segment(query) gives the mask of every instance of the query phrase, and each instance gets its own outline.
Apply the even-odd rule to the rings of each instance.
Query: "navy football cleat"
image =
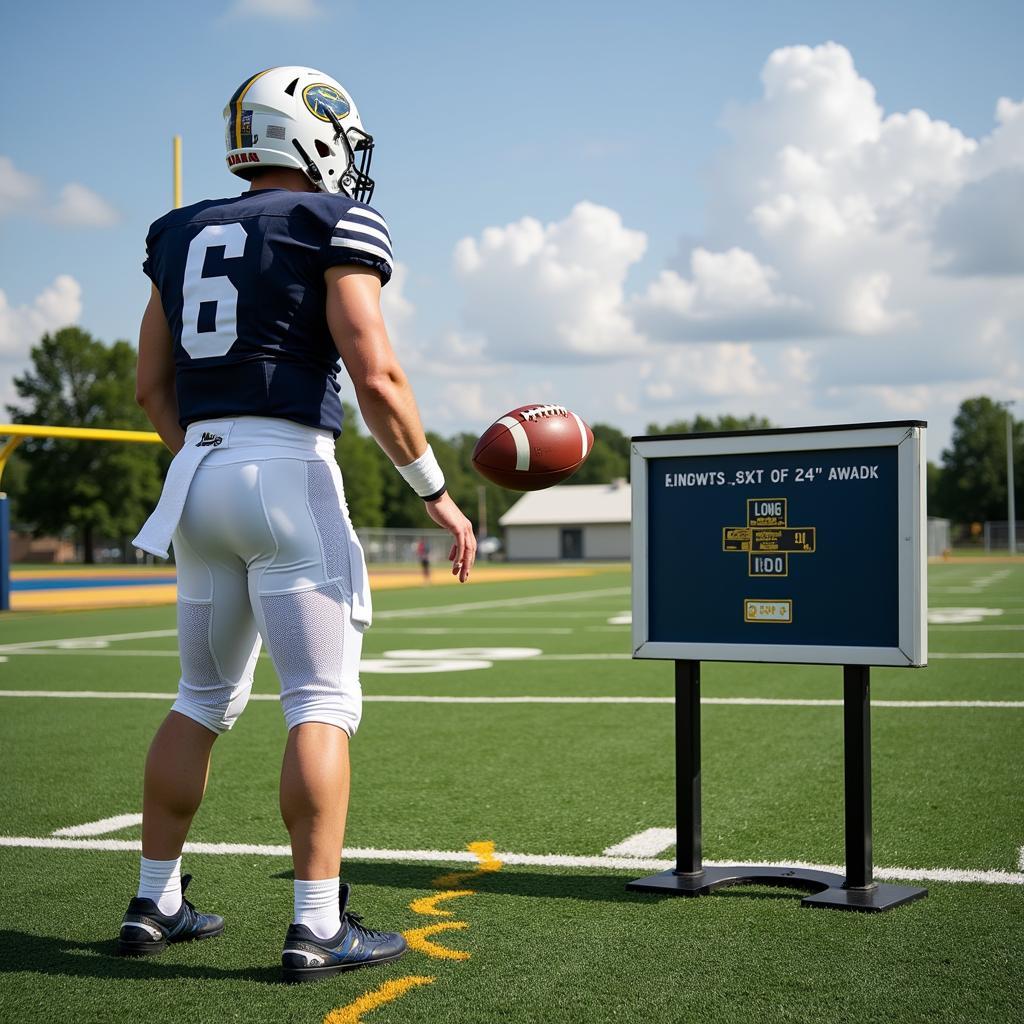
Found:
[[[210,938],[221,935],[224,930],[224,921],[220,916],[199,913],[184,895],[192,876],[184,875],[181,880],[183,901],[179,911],[173,915],[161,914],[156,904],[150,899],[137,897],[133,898],[123,919],[118,940],[118,954],[124,956],[141,956],[158,954],[164,950],[168,944]]]
[[[335,935],[326,939],[320,939],[306,926],[294,923],[289,926],[282,955],[282,978],[287,982],[300,982],[315,981],[340,972],[396,960],[406,951],[407,943],[400,933],[375,931],[362,925],[362,918],[346,909],[351,887],[346,883],[341,883],[340,888],[341,927]]]

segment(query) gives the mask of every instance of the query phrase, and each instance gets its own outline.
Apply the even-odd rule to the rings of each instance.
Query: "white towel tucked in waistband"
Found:
[[[157,506],[133,541],[133,545],[159,558],[170,558],[169,546],[182,514],[193,477],[204,458],[212,451],[228,441],[234,421],[223,421],[206,421],[191,425],[186,432],[184,445],[171,462]]]
[[[159,558],[168,558],[171,541],[182,515],[194,475],[204,460],[214,452],[219,453],[209,461],[214,464],[222,464],[254,457],[300,458],[306,460],[324,460],[332,466],[332,472],[337,474],[333,438],[319,430],[276,418],[241,417],[232,420],[202,421],[189,425],[183,447],[171,462],[157,506],[133,542],[135,546]],[[372,603],[363,549],[349,522],[347,531],[350,550],[351,596],[351,619],[365,628],[372,622]],[[338,474],[339,502],[343,505]]]

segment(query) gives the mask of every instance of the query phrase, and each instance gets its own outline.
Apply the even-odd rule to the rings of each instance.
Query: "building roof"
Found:
[[[547,489],[525,493],[499,520],[500,526],[610,524],[628,524],[631,519],[631,489],[629,484],[620,480],[610,484],[584,485],[561,484]]]

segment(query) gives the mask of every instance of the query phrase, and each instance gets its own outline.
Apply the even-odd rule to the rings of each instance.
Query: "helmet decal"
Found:
[[[324,83],[317,83],[307,86],[303,91],[302,96],[307,109],[320,120],[330,123],[331,119],[326,111],[332,110],[339,120],[345,118],[350,113],[350,104],[345,98],[334,86]]]
[[[240,127],[241,141],[241,148],[248,148],[257,144],[259,139],[258,135],[253,135],[252,130],[252,126],[253,110],[243,110],[241,113]]]
[[[246,80],[236,91],[229,101],[229,111],[228,136],[233,144],[233,148],[243,148],[242,135],[242,104],[246,94],[253,84],[264,75],[276,69],[271,68],[260,72]]]

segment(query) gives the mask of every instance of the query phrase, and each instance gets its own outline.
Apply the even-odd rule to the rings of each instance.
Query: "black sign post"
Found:
[[[865,665],[844,667],[846,874],[799,868],[758,866],[704,866],[702,858],[700,715],[700,662],[675,661],[677,868],[627,883],[628,890],[697,897],[736,884],[761,884],[812,891],[802,901],[802,906],[880,912],[927,896],[924,888],[877,883],[873,880],[872,862],[869,670]]]
[[[634,438],[634,656],[675,661],[676,868],[628,883],[629,890],[698,897],[735,884],[763,884],[811,891],[802,901],[803,906],[878,912],[925,897],[927,889],[878,883],[873,878],[872,851],[870,712],[870,664],[921,666],[926,660],[924,625],[923,507],[921,449],[924,423],[902,423],[667,438]],[[843,665],[844,683],[845,811],[846,874],[794,867],[704,865],[702,856],[701,787],[700,663],[709,660],[794,661]],[[828,480],[878,482],[892,500],[874,504],[894,521],[869,524],[885,557],[899,560],[892,568],[891,622],[879,621],[861,648],[847,620],[834,627],[820,613],[800,632],[785,634],[775,647],[758,630],[788,627],[816,595],[814,574],[790,591],[798,599],[776,599],[772,590],[752,594],[758,584],[789,575],[788,555],[825,550],[842,557],[842,537],[852,531],[842,517],[849,489],[838,504],[824,488]],[[664,524],[682,521],[680,536],[706,553],[715,530],[722,531],[721,552],[744,551],[749,557],[749,571],[731,587],[725,568],[709,585],[720,608],[735,611],[734,624],[713,622],[713,641],[707,642],[708,620],[674,620],[666,605],[672,594],[663,565],[651,566],[674,543]],[[747,524],[738,526],[702,521],[700,491],[684,496],[688,507],[676,517],[666,513],[662,494],[648,509],[651,488],[696,484],[757,490],[759,459],[775,473],[773,496],[746,495]],[[800,499],[816,494],[820,520],[803,528],[790,527],[786,509],[789,497],[778,497],[779,484],[796,477],[793,468],[820,463],[829,470],[812,491],[816,474],[788,492]],[[851,448],[860,459],[876,445],[880,457],[847,472]],[[699,460],[699,473],[685,468],[688,454]],[[706,503],[714,518],[723,508],[720,499]],[[653,464],[665,479],[650,481],[648,469]],[[864,581],[851,577],[850,591],[859,593]],[[712,468],[717,453],[729,470]],[[830,578],[830,586],[841,588],[843,581]],[[861,572],[878,571],[869,564]]]

